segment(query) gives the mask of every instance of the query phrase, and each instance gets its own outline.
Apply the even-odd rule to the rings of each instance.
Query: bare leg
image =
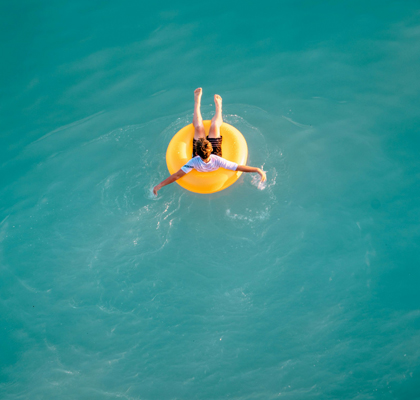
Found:
[[[197,88],[194,92],[194,100],[195,98],[194,110],[193,123],[195,131],[194,132],[194,139],[198,140],[200,138],[205,138],[206,136],[200,109],[201,105],[202,88]]]
[[[215,105],[216,109],[215,114],[211,121],[211,124],[209,132],[209,138],[219,138],[220,136],[220,128],[223,122],[222,113],[222,97],[216,94],[214,97]]]

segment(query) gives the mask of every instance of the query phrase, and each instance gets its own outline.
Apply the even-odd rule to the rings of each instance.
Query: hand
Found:
[[[264,171],[260,169],[259,168],[258,172],[261,177],[261,182],[262,182],[266,181],[267,177],[266,179],[266,175],[265,171]]]
[[[154,187],[153,190],[154,195],[157,196],[157,193],[160,188],[158,184],[157,186]]]

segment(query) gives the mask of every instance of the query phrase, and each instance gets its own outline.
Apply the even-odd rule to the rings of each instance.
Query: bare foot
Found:
[[[215,94],[214,96],[214,100],[216,109],[216,112],[222,110],[222,99],[220,95]]]
[[[197,102],[199,103],[201,102],[202,90],[202,88],[198,88],[196,89],[195,89],[194,93],[194,97],[196,104]]]

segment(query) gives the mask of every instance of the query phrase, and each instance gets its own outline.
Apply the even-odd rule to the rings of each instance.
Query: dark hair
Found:
[[[195,148],[195,153],[203,159],[207,159],[211,154],[213,150],[211,143],[207,140],[203,138],[201,138],[196,141]]]

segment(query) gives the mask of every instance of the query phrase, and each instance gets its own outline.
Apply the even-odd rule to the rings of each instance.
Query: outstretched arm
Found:
[[[153,188],[153,192],[157,197],[157,193],[162,187],[172,183],[185,175],[186,173],[180,169],[180,170],[170,176],[157,185]]]
[[[251,172],[257,173],[259,174],[261,178],[261,182],[267,181],[266,180],[266,173],[262,170],[258,168],[254,167],[239,165],[238,166],[236,170],[238,171],[245,172]]]

